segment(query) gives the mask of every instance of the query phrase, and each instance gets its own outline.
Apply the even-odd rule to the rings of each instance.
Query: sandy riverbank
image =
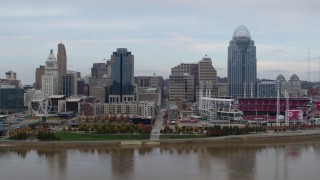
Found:
[[[245,144],[258,144],[279,143],[313,141],[320,141],[320,129],[318,130],[300,130],[291,132],[285,132],[277,133],[271,132],[259,134],[239,135],[228,136],[220,137],[204,138],[190,139],[170,139],[152,140],[130,141],[66,141],[14,141],[0,140],[0,147],[11,146],[36,147],[87,147],[110,146],[155,146],[179,144],[192,144],[203,143],[212,145],[221,146]]]

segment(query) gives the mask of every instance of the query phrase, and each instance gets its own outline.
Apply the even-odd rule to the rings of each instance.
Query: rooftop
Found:
[[[241,26],[238,26],[235,30],[233,34],[233,38],[231,39],[251,39],[250,33],[248,29],[243,25],[239,25]]]

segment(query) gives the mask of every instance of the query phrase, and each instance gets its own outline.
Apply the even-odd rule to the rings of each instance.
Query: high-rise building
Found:
[[[11,71],[9,71],[5,73],[6,75],[6,79],[11,80],[16,80],[16,75],[17,77],[16,72],[14,72],[10,70]]]
[[[199,81],[198,79],[199,83],[200,83],[208,84],[209,82],[211,89],[211,97],[216,97],[218,96],[217,77],[217,72],[213,66],[212,67],[212,63],[211,58],[210,58],[206,56],[198,63],[199,71],[198,69],[199,75],[198,74]],[[199,100],[199,96],[200,86],[196,87],[197,91],[196,99],[197,103]]]
[[[169,78],[169,101],[182,101],[186,100],[193,101],[195,100],[194,91],[194,76],[192,75],[186,74],[184,75],[170,75]]]
[[[93,63],[93,67],[91,69],[91,77],[94,78],[99,78],[106,77],[108,74],[108,65],[105,63]]]
[[[13,113],[22,112],[24,108],[24,90],[20,88],[15,88],[15,86],[13,85],[1,85],[0,83],[0,114],[9,114]]]
[[[42,87],[42,77],[45,73],[45,66],[40,65],[39,68],[36,68],[35,77],[35,81],[34,86],[33,84],[34,89],[40,90]]]
[[[256,48],[248,30],[245,26],[241,25],[236,28],[233,34],[232,40],[230,41],[228,49],[228,78],[229,92],[231,97],[254,97],[256,93],[255,89],[257,78],[257,65],[256,52]]]
[[[67,97],[72,96],[76,96],[77,94],[77,87],[78,73],[73,71],[69,71],[66,75],[63,76],[63,89],[62,94],[66,96]]]
[[[285,78],[282,74],[279,74],[276,79],[277,85],[279,89],[279,97],[285,97],[285,93],[288,89],[288,84]]]
[[[57,64],[58,62],[58,90],[61,94],[63,91],[63,76],[66,75],[67,71],[67,58],[65,46],[61,43],[58,44]]]
[[[257,97],[262,98],[270,97],[274,98],[277,97],[276,86],[276,81],[261,81],[257,83]]]
[[[111,84],[110,88],[109,103],[120,102],[135,101],[134,86],[134,56],[125,48],[119,48],[118,47],[117,52],[113,52],[111,56],[112,86]]]
[[[51,50],[46,62],[45,71],[45,73],[42,77],[42,91],[50,96],[50,95],[54,95],[58,94],[58,65],[55,57],[53,53],[53,50]]]
[[[215,69],[212,65],[212,63],[211,58],[210,58],[206,56],[201,60],[197,63],[189,63],[191,64],[185,63],[181,63],[180,65],[176,66],[173,68],[171,68],[171,75],[175,76],[176,75],[184,75],[188,74],[193,76],[194,80],[193,79],[194,84],[194,86],[193,84],[194,90],[193,89],[194,96],[193,101],[198,101],[199,99],[200,82],[206,83],[210,83],[212,87],[212,91],[211,96],[215,97],[218,95],[217,80],[217,73]],[[170,95],[170,89],[169,91],[169,97]],[[172,83],[171,81],[171,85],[173,85]]]
[[[290,80],[288,82],[288,91],[289,97],[300,97],[301,91],[301,82],[299,78],[296,74],[293,74],[290,78]]]
[[[21,86],[21,81],[19,80],[17,80],[17,73],[12,71],[12,70],[9,71],[4,74],[6,74],[6,78],[9,82],[10,85],[14,85],[17,89],[18,88]]]
[[[187,75],[192,75],[194,79],[193,80],[194,84],[193,88],[194,86],[193,94],[194,92],[194,100],[192,101],[196,100],[196,90],[199,85],[199,77],[198,79],[199,73],[199,64],[197,63],[181,63],[181,64],[176,66],[173,68],[171,68],[171,75],[175,76],[176,75],[184,75],[189,74]],[[170,95],[170,88],[169,90],[169,97]],[[170,83],[170,80],[169,81]],[[172,95],[171,96],[172,98]]]
[[[96,101],[101,103],[105,103],[106,101],[106,95],[107,95],[106,91],[106,87],[104,86],[96,86],[92,88],[92,97],[96,98]]]

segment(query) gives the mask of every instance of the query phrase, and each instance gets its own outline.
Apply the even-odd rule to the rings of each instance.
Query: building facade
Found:
[[[288,89],[288,83],[285,78],[281,73],[276,79],[277,85],[277,89],[279,89],[279,97],[285,97],[285,93]]]
[[[276,88],[277,84],[276,81],[261,81],[257,83],[257,97],[263,98],[272,97],[272,98],[277,97],[277,93]]]
[[[301,93],[301,82],[299,78],[296,74],[293,74],[290,78],[289,82],[288,83],[288,89],[289,97],[300,97]]]
[[[63,91],[63,76],[67,74],[67,59],[66,50],[64,44],[60,43],[59,42],[58,47],[57,61],[58,69],[58,91],[60,95]]]
[[[112,85],[110,87],[109,103],[120,102],[130,102],[135,101],[134,82],[134,56],[125,48],[119,48],[118,47],[117,52],[113,52],[111,56]]]
[[[245,26],[242,25],[237,27],[233,34],[232,40],[229,42],[228,53],[228,78],[229,92],[231,97],[254,97],[256,93],[255,89],[257,77],[257,65],[256,52],[256,48],[248,30]]]
[[[9,71],[5,73],[6,75],[6,79],[11,80],[17,80],[17,76],[16,72],[14,72],[10,70],[11,71]]]
[[[63,75],[63,79],[62,87],[63,85],[62,94],[65,95],[66,97],[75,96],[76,96],[78,92],[77,91],[77,82],[78,78],[77,77],[78,73],[76,72],[70,71],[65,75]]]
[[[93,63],[93,67],[91,69],[91,77],[94,78],[98,78],[107,77],[108,75],[108,65],[105,63]]]
[[[194,76],[192,75],[187,74],[183,75],[170,75],[169,78],[169,101],[175,101],[179,100],[182,101],[184,100],[195,101],[194,90],[195,90],[194,87],[195,83],[194,82]]]
[[[8,114],[22,112],[24,109],[24,90],[20,88],[15,88],[15,86],[13,85],[1,85],[0,83],[0,114]]]
[[[211,97],[216,97],[218,96],[217,77],[217,72],[213,66],[212,67],[212,63],[211,58],[207,57],[204,57],[198,64],[199,69],[198,73],[199,71],[198,79],[199,77],[199,84],[204,83],[210,83],[211,85]],[[199,99],[199,95],[200,87],[198,86],[196,87],[197,91],[196,96],[196,100],[198,103]]]
[[[149,117],[155,117],[156,115],[156,103],[152,101],[142,101],[140,102],[139,103],[139,110],[140,116]]]
[[[19,80],[17,80],[17,73],[11,70],[9,71],[8,71],[4,74],[6,75],[6,79],[8,80],[10,85],[14,85],[16,89],[17,88],[20,88],[21,86],[21,81]]]
[[[92,95],[93,89],[93,88],[97,86],[99,87],[103,86],[104,87],[110,87],[112,84],[112,79],[109,77],[94,78],[90,77],[89,80],[89,94]]]
[[[54,95],[58,94],[58,65],[55,57],[53,53],[53,50],[51,50],[46,62],[45,70],[45,74],[42,77],[42,92],[43,92],[50,96],[50,95]]]
[[[42,77],[45,73],[45,66],[40,65],[37,69],[36,67],[35,78],[35,82],[33,87],[35,88],[33,89],[40,90],[42,87]]]

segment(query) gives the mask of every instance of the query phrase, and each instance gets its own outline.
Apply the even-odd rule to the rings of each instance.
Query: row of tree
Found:
[[[146,134],[150,134],[152,129],[152,126],[150,125],[146,125],[140,124],[136,125],[132,123],[126,123],[128,124],[123,123],[119,123],[97,124],[84,123],[80,123],[77,130],[79,131],[83,131],[87,133],[89,132],[93,133],[102,134],[108,134],[123,133],[127,133],[134,134],[132,133]]]
[[[209,127],[207,130],[207,135],[210,136],[218,136],[235,135],[248,134],[253,133],[257,133],[266,132],[266,128],[260,126],[254,127],[246,126],[242,127],[236,126],[225,126],[216,125]]]
[[[48,131],[39,131],[37,136],[37,140],[38,139],[41,141],[51,141],[60,140],[60,138],[55,135],[55,133]]]
[[[163,130],[162,128],[160,131],[160,133],[167,134],[179,134],[181,133],[186,134],[184,133],[188,134],[192,133],[193,134],[199,133],[203,133],[203,128],[201,127],[194,126],[196,127],[188,126],[181,126],[181,127],[177,125],[175,125],[174,129],[169,126],[165,126]]]
[[[79,117],[78,121],[93,122],[128,122],[130,121],[130,117],[127,115],[122,115],[124,114],[118,115],[113,114],[111,115],[95,116],[83,116]]]

